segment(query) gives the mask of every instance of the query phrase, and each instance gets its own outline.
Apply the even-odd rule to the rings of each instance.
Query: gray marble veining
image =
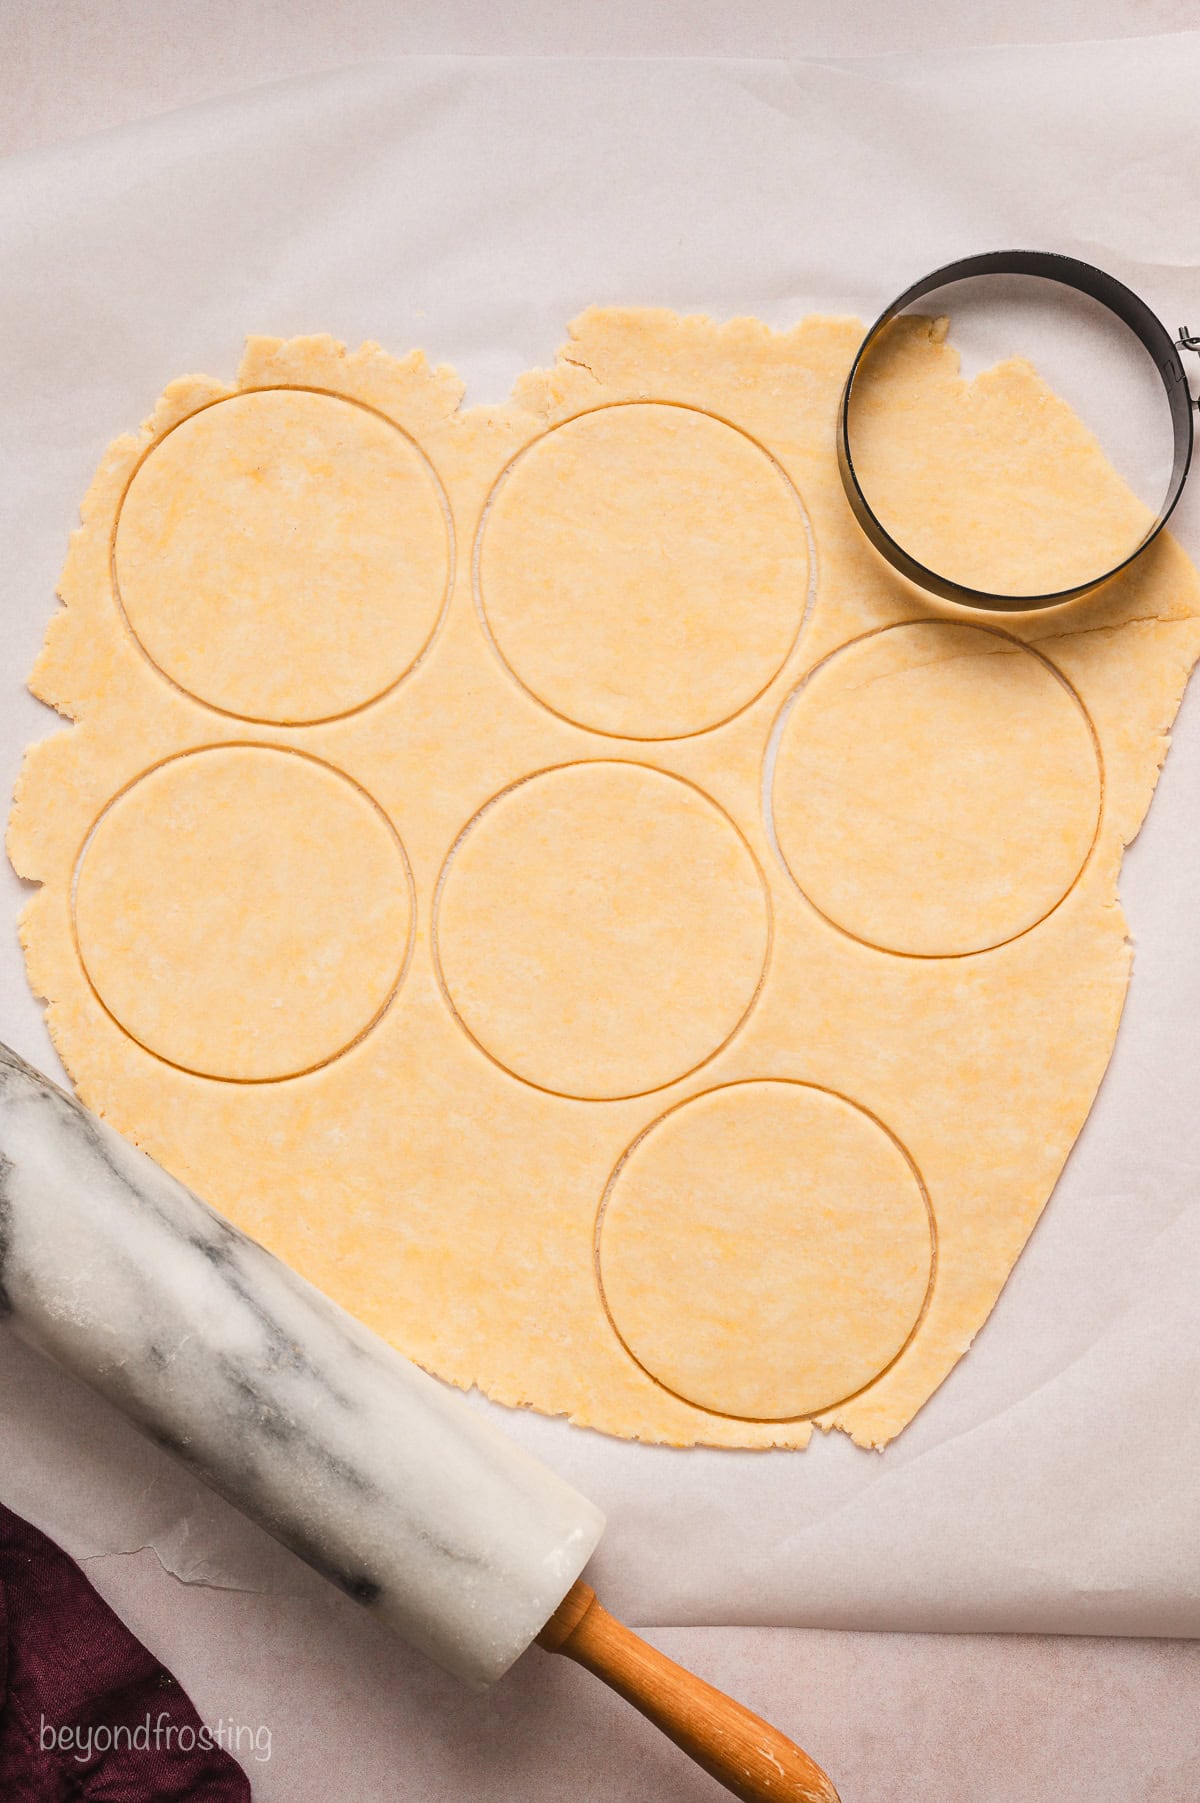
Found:
[[[0,1313],[25,1340],[100,1391],[207,1482],[436,1661],[476,1687],[497,1679],[529,1643],[582,1569],[603,1528],[598,1509],[469,1409],[463,1399],[415,1367],[5,1047],[0,1046]]]

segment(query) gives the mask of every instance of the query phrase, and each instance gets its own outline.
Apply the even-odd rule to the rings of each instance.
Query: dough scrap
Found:
[[[21,921],[29,975],[82,1099],[400,1348],[444,1379],[618,1435],[682,1445],[804,1446],[815,1425],[879,1447],[911,1421],[985,1322],[1087,1115],[1117,1034],[1131,956],[1116,892],[1121,853],[1145,814],[1200,636],[1200,581],[1168,537],[1098,595],[1060,610],[993,621],[936,604],[891,574],[853,524],[836,475],[832,421],[861,327],[814,317],[792,330],[611,308],[585,313],[555,367],[523,376],[507,404],[464,410],[453,372],[320,338],[250,340],[234,386],[195,376],[172,384],[143,430],[112,445],[87,496],[32,687],[75,723],[28,750],[8,837],[16,869],[40,884]],[[1094,444],[1025,369],[1029,429],[1015,473],[1027,532],[1077,557],[1096,522],[1125,531],[1132,499]],[[936,523],[945,556],[967,556],[945,505],[963,406],[983,433],[1009,379],[964,384],[928,332],[913,335],[900,373],[933,427],[896,500],[901,524]],[[312,533],[293,561],[279,535],[289,521]],[[997,568],[1011,536],[991,521]]]

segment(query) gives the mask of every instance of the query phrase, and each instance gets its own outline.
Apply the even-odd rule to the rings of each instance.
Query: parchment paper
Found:
[[[501,397],[519,370],[550,359],[570,317],[590,302],[645,303],[788,323],[809,309],[869,316],[924,269],[971,251],[1020,243],[1098,260],[1139,290],[1171,326],[1200,314],[1198,36],[832,64],[414,61],[270,87],[0,165],[0,510],[0,755],[7,792],[24,742],[56,726],[20,686],[40,641],[76,507],[105,443],[141,417],[165,381],[187,369],[232,375],[244,332],[326,331],[455,363],[475,400]],[[594,1496],[612,1520],[595,1568],[610,1601],[635,1621],[1200,1634],[1200,1237],[1198,1108],[1200,700],[1188,697],[1150,822],[1128,857],[1121,889],[1139,951],[1114,1065],[1053,1201],[978,1344],[899,1441],[878,1456],[835,1437],[799,1454],[682,1453],[611,1442],[531,1415],[494,1411],[510,1431]],[[150,1545],[184,1579],[258,1589],[308,1586],[297,1566],[80,1390],[0,1334],[0,1495],[80,1554]],[[23,973],[14,925],[23,890],[6,866],[0,876],[0,1035],[52,1073],[58,1069]],[[1200,483],[1178,517],[1181,538],[1200,553]]]

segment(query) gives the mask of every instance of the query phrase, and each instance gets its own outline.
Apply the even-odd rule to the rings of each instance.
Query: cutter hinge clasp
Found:
[[[1179,349],[1189,351],[1200,355],[1200,335],[1193,334],[1188,327],[1184,326],[1179,328],[1176,342]],[[1200,408],[1200,396],[1193,396],[1192,401],[1193,406]]]

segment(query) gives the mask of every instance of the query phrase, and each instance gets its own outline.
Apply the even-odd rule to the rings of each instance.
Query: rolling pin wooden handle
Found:
[[[837,1793],[825,1773],[795,1744],[756,1715],[658,1652],[605,1610],[589,1586],[578,1581],[537,1638],[544,1649],[566,1655],[596,1675],[644,1715],[742,1803],[838,1803]]]

